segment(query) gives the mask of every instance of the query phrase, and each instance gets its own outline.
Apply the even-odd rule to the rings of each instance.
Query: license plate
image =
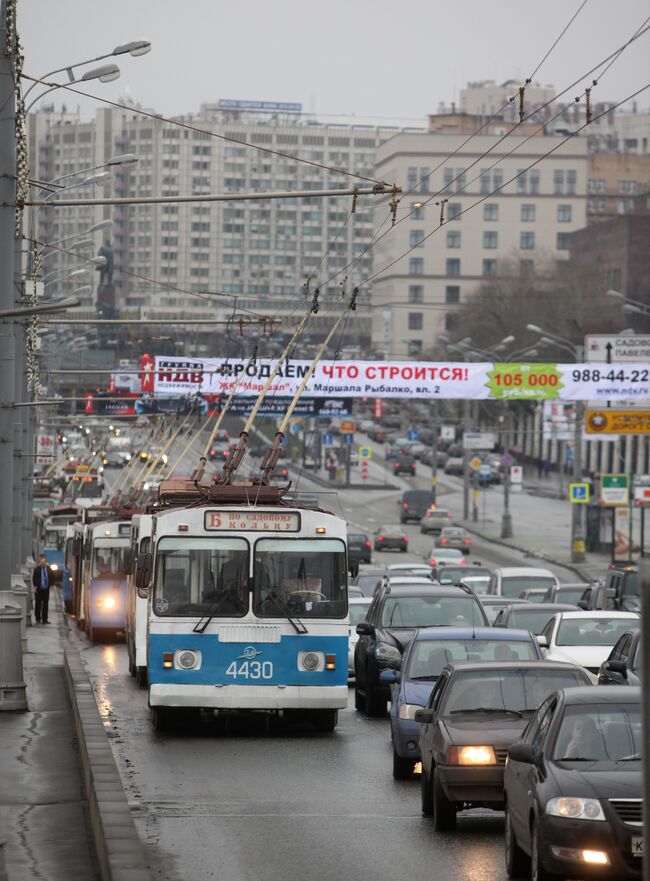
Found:
[[[644,853],[644,846],[642,837],[632,837],[631,842],[631,848],[632,856],[637,857],[643,857]]]

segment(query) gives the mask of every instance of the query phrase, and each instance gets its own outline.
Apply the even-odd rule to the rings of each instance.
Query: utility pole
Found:
[[[571,562],[576,563],[585,562],[586,556],[584,510],[585,506],[580,504],[572,504],[571,543]],[[573,464],[573,482],[580,482],[582,478],[582,430],[584,414],[584,403],[576,400],[574,411],[574,441]]]
[[[511,477],[510,464],[504,467],[504,503],[502,516],[501,533],[501,538],[509,538],[513,536],[512,516],[510,510],[510,497]],[[510,455],[509,452],[505,454]]]
[[[7,27],[8,17],[6,0],[0,1],[0,105],[3,109],[0,115],[0,308],[11,309],[14,305],[14,240],[16,185],[16,148],[15,103],[13,71]],[[13,558],[13,544],[11,492],[14,487],[14,412],[11,406],[15,399],[15,331],[14,320],[0,321],[0,473],[6,497],[0,505],[0,558],[3,562],[1,588],[8,589]]]

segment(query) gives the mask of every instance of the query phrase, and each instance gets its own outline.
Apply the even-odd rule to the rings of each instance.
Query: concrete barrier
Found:
[[[96,849],[102,881],[153,881],[146,863],[142,846],[130,810],[119,773],[97,705],[91,683],[77,651],[66,648],[64,655],[64,669],[80,751],[84,785],[89,811],[90,826]]]
[[[23,619],[21,610],[11,591],[0,591],[0,711],[24,711],[28,709],[23,669],[23,652],[21,636],[21,623]]]

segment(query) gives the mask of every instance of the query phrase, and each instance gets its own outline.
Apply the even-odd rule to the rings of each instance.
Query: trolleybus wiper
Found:
[[[207,614],[201,618],[193,628],[193,632],[200,633],[204,633],[207,627],[211,622],[217,613],[224,600],[231,599],[238,599],[236,592],[230,587],[223,595],[216,599],[210,608]]]
[[[309,632],[305,625],[291,609],[286,600],[282,595],[282,594],[275,590],[271,590],[267,596],[267,599],[272,599],[284,612],[286,617],[292,625],[297,634],[305,634]]]

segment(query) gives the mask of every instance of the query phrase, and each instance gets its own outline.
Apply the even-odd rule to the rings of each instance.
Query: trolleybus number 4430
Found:
[[[273,666],[272,662],[268,661],[261,662],[253,660],[233,660],[226,670],[225,675],[233,678],[254,679],[254,680],[263,679],[267,680],[273,678]]]

